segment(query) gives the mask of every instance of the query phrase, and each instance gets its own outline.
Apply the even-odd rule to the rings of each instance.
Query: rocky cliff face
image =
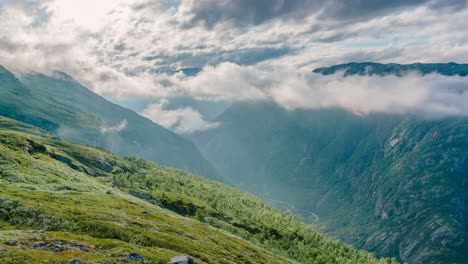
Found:
[[[297,112],[286,112],[273,105],[263,104],[235,105],[216,120],[222,124],[219,128],[195,136],[196,141],[208,159],[218,166],[219,170],[240,186],[268,198],[290,202],[296,207],[316,213],[320,218],[317,223],[328,233],[340,239],[383,256],[396,256],[402,261],[413,263],[464,263],[467,259],[467,208],[468,119],[463,117],[429,120],[413,117],[382,115],[357,116],[338,110],[324,110]]]

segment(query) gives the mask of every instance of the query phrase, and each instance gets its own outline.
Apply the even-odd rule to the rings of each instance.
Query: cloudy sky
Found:
[[[467,0],[332,0],[328,1],[308,0],[46,0],[0,0],[0,64],[17,73],[65,71],[92,90],[109,99],[130,107],[153,120],[180,133],[209,129],[220,125],[209,120],[232,102],[250,100],[272,100],[287,109],[329,107],[342,107],[358,114],[365,114],[373,112],[459,114],[468,114],[466,93],[460,97],[439,86],[464,86],[466,81],[459,77],[448,78],[440,76],[374,77],[360,77],[345,79],[338,76],[315,76],[310,73],[313,68],[354,61],[394,62],[398,63],[468,61],[468,28],[465,21],[468,16]],[[196,76],[187,76],[175,70],[183,68],[197,68],[204,69]]]

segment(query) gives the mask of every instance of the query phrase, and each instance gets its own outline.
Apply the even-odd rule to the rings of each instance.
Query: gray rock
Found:
[[[90,250],[87,246],[74,242],[68,242],[60,240],[57,240],[49,242],[40,241],[33,244],[32,247],[33,248],[37,250],[50,250],[56,252],[60,252],[67,249],[76,249],[80,250],[84,252],[89,252]]]
[[[5,245],[12,246],[17,246],[18,245],[17,241],[11,240],[4,242]]]
[[[82,264],[81,260],[77,259],[73,259],[71,260],[67,263],[74,264]]]
[[[50,243],[42,241],[41,241],[34,243],[32,246],[33,249],[40,250],[50,250],[56,252],[60,252],[64,250],[61,244],[62,243],[55,243],[55,241]]]
[[[126,257],[126,259],[124,260],[129,261],[138,261],[143,262],[144,260],[144,258],[140,255],[138,253],[132,252]]]
[[[175,256],[177,257],[172,258],[168,264],[196,264],[196,262],[192,257],[188,256]]]
[[[68,246],[72,248],[78,249],[84,252],[89,252],[90,250],[87,246],[74,242],[70,242],[69,241]]]

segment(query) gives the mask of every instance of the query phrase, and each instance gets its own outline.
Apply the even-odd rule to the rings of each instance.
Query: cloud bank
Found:
[[[328,1],[306,0],[196,0],[99,0],[70,1],[66,0],[0,0],[0,64],[17,72],[51,73],[57,70],[65,71],[95,92],[111,98],[151,98],[153,102],[178,97],[192,97],[197,100],[220,101],[271,100],[288,109],[339,107],[361,114],[377,112],[414,113],[428,115],[465,114],[465,91],[446,90],[465,81],[437,76],[409,76],[399,79],[350,78],[313,76],[309,73],[314,68],[352,61],[399,62],[397,63],[468,61],[468,28],[465,21],[468,14],[467,0],[411,0],[407,1],[335,0]],[[160,115],[171,113],[169,120],[188,120],[180,115],[192,116],[201,129],[206,128],[207,119],[182,107],[178,113],[156,104]],[[188,67],[204,68],[202,72],[194,78],[173,71]]]
[[[288,110],[339,108],[361,115],[376,113],[403,114],[419,115],[424,117],[463,116],[468,115],[468,78],[453,76],[449,77],[436,74],[426,75],[411,73],[401,77],[395,76],[345,76],[341,73],[330,75],[316,74],[308,71],[289,68],[265,68],[253,66],[241,66],[230,63],[223,63],[216,67],[205,67],[196,77],[188,77],[182,74],[178,75],[165,75],[164,80],[159,81],[171,85],[165,86],[157,86],[139,91],[120,89],[124,97],[139,96],[160,96],[165,98],[190,97],[206,101],[271,101]],[[211,128],[216,126],[203,120],[202,116],[192,109],[165,110],[166,101],[161,103],[152,105],[143,112],[144,115],[167,127],[177,127],[177,124],[183,124],[178,131],[186,133],[197,130],[188,125],[191,119],[203,130]],[[108,93],[103,89],[102,93]]]
[[[285,108],[290,110],[299,109],[341,108],[359,115],[365,115],[375,113],[404,114],[419,115],[426,117],[439,117],[456,115],[461,116],[468,116],[468,79],[460,77],[448,77],[437,75],[422,76],[417,74],[411,74],[402,77],[390,76],[354,76],[350,77],[336,76],[319,76],[315,75],[309,76],[298,76],[288,79],[274,87],[270,94],[273,101]]]
[[[449,1],[411,0],[377,1],[373,0],[332,0],[328,1],[310,0],[239,0],[235,1],[223,0],[200,0],[196,1],[188,1],[184,2],[185,15],[189,18],[185,25],[192,26],[200,23],[207,28],[212,28],[218,24],[227,23],[232,26],[242,27],[252,25],[257,25],[275,19],[292,20],[302,22],[309,16],[315,16],[325,20],[351,20],[356,19],[360,20],[365,19],[404,8],[426,4],[440,8],[457,6],[458,7],[465,5],[465,1],[461,0]]]
[[[167,100],[161,100],[161,102],[154,104],[149,105],[141,114],[166,128],[171,129],[178,133],[183,134],[188,134],[199,131],[203,131],[217,127],[220,124],[216,122],[210,122],[204,119],[204,117],[197,111],[189,107],[175,109],[175,110],[166,109],[167,104]]]
[[[120,123],[113,126],[104,126],[100,128],[101,135],[102,134],[110,134],[119,132],[123,130],[127,127],[128,123],[126,119],[120,122]]]

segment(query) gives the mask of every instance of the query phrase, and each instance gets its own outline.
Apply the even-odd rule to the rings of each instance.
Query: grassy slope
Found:
[[[305,263],[389,263],[391,260],[376,260],[369,254],[352,248],[317,233],[308,226],[299,222],[292,216],[271,208],[252,196],[219,183],[206,180],[176,169],[166,168],[136,158],[120,158],[106,151],[72,143],[44,134],[37,129],[12,120],[0,117],[0,232],[0,259],[2,263],[34,263],[46,260],[61,262],[74,258],[101,263],[121,262],[129,252],[136,251],[152,263],[166,263],[170,257],[181,254],[193,255],[200,263],[287,263],[297,261]],[[32,248],[40,241],[50,242],[55,240],[64,241],[65,250],[59,253]],[[89,252],[81,251],[71,241],[89,248]]]

